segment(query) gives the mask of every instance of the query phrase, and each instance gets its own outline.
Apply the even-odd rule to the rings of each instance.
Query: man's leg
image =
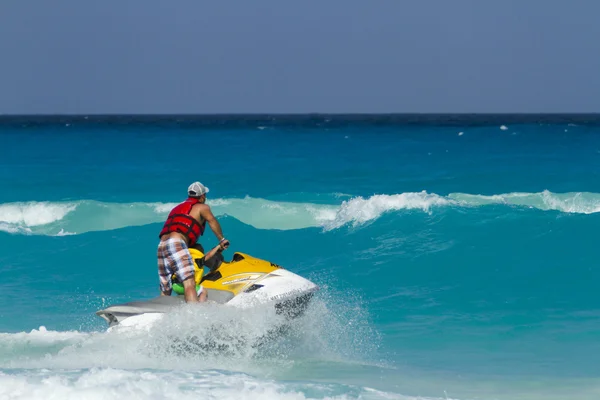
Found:
[[[199,302],[205,302],[207,299],[207,294],[206,290],[203,290],[198,297]]]
[[[160,242],[157,251],[158,268],[158,272],[160,285],[160,296],[171,296],[172,290],[170,279],[170,274],[166,266],[168,262],[165,259],[166,256],[163,244],[164,243]]]
[[[185,300],[187,303],[194,302],[198,302],[198,297],[196,292],[195,281],[193,276],[183,281],[184,291]]]
[[[175,273],[184,286],[184,295],[186,303],[194,303],[199,301],[196,289],[195,278],[194,261],[184,241],[174,241],[169,244],[169,251],[172,257],[174,264]]]

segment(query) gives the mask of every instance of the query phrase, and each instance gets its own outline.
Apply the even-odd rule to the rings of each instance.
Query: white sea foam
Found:
[[[317,383],[310,380],[323,380],[323,372],[313,372],[307,365],[302,382],[292,382],[287,379],[297,366],[295,362],[342,363],[344,374],[351,372],[364,374],[370,367],[375,375],[380,367],[364,361],[364,355],[372,355],[378,345],[377,336],[370,328],[368,315],[359,298],[349,298],[349,290],[329,301],[314,299],[305,316],[283,324],[284,319],[271,307],[242,310],[207,304],[202,307],[185,305],[165,317],[162,323],[150,330],[120,329],[96,332],[55,332],[41,327],[30,332],[0,334],[0,399],[77,398],[120,398],[125,396],[131,399],[180,398],[237,399],[340,399],[355,398],[372,399],[412,399],[397,394],[376,391],[371,388],[334,383]],[[334,382],[343,375],[333,373],[327,380]]]
[[[22,227],[11,224],[0,222],[0,231],[3,231],[9,233],[27,234],[31,234],[33,233],[31,229],[26,227]]]
[[[161,399],[186,400],[208,399],[283,400],[305,400],[309,399],[338,400],[354,399],[358,398],[367,400],[384,399],[410,400],[416,398],[378,391],[370,388],[361,388],[323,383],[307,383],[303,384],[281,383],[272,380],[258,379],[248,375],[235,373],[231,374],[215,371],[173,371],[167,372],[159,371],[129,370],[106,368],[94,368],[90,370],[72,371],[31,371],[27,373],[16,375],[0,373],[0,398],[13,400],[62,399],[66,400],[95,399],[115,399],[126,398],[130,400]]]
[[[313,299],[304,317],[287,322],[271,305],[242,310],[209,303],[201,307],[185,305],[171,313],[164,315],[159,324],[139,327],[121,326],[98,332],[63,332],[49,331],[42,327],[31,332],[11,333],[0,333],[0,368],[37,369],[133,368],[151,368],[160,369],[167,365],[175,365],[183,369],[220,369],[267,375],[284,371],[294,366],[294,359],[317,356],[320,361],[356,362],[371,357],[378,345],[379,336],[370,326],[366,308],[360,298],[347,291],[333,297],[330,290],[324,290]]]
[[[56,343],[67,342],[76,339],[80,339],[88,335],[77,331],[48,331],[45,326],[40,326],[38,329],[34,329],[29,332],[9,333],[0,333],[0,343],[7,348],[17,343],[21,343],[29,345],[58,344]]]
[[[75,232],[71,232],[65,231],[65,230],[61,228],[61,230],[55,235],[58,236],[66,236],[73,235],[77,234]]]
[[[498,392],[501,383],[441,381],[430,375],[404,377],[402,368],[390,368],[347,358],[343,352],[353,353],[359,348],[372,355],[373,348],[363,345],[372,339],[360,299],[340,298],[332,292],[332,298],[319,302],[310,309],[310,316],[293,322],[291,333],[279,343],[273,341],[254,350],[246,339],[265,332],[265,327],[271,327],[277,316],[272,313],[225,310],[221,307],[205,308],[207,316],[192,307],[183,308],[166,323],[150,331],[64,332],[47,330],[43,327],[29,332],[13,333],[0,333],[0,399],[98,399],[126,397],[130,399],[320,399],[377,399],[420,400],[474,398],[457,396],[456,392],[481,393],[477,398],[522,399],[592,399],[600,387],[596,381],[560,381],[553,377],[549,383],[556,386],[533,390],[527,381],[505,383],[502,391]],[[233,351],[204,352],[192,349],[198,339],[234,345]],[[429,391],[429,396],[408,396],[396,393],[412,386],[411,393],[423,393],[423,388],[438,387]],[[448,393],[432,396],[431,391],[438,392],[440,387],[448,388]],[[375,390],[370,383],[376,386],[383,383],[390,391]],[[190,334],[197,335],[196,342],[190,340]],[[322,365],[331,365],[326,371]]]

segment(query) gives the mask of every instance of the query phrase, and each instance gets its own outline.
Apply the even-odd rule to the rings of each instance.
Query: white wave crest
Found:
[[[375,195],[369,198],[358,197],[343,202],[334,215],[326,215],[327,219],[322,220],[323,224],[326,229],[334,229],[350,223],[354,226],[356,226],[378,218],[385,212],[394,211],[405,209],[419,209],[429,213],[432,207],[437,206],[444,206],[452,203],[447,199],[435,194],[429,194],[425,191],[418,193],[405,193],[394,195]]]
[[[77,204],[73,203],[30,202],[24,203],[16,203],[0,205],[0,222],[8,223],[14,226],[22,226],[31,227],[48,224],[63,219],[69,213],[76,209]]]
[[[497,204],[527,207],[547,211],[553,210],[567,213],[590,214],[600,212],[600,194],[596,193],[581,192],[569,193],[553,193],[547,190],[539,193],[528,193],[518,192],[488,196],[458,193],[447,196],[462,205],[479,206]]]
[[[274,229],[285,230],[311,228],[335,229],[348,225],[356,227],[377,219],[386,213],[403,210],[420,210],[430,214],[435,208],[454,207],[481,207],[491,205],[500,205],[579,214],[591,214],[600,212],[600,194],[587,192],[555,193],[546,190],[538,193],[524,193],[518,192],[493,195],[454,193],[444,196],[424,191],[395,194],[380,194],[367,197],[353,197],[345,195],[346,199],[336,198],[338,204],[321,204],[279,201],[248,197],[242,198],[214,199],[208,202],[217,217],[229,216],[258,229]],[[116,229],[162,222],[175,203],[108,203],[89,200],[75,202],[32,202],[0,204],[0,231],[16,234],[61,236]]]
[[[153,204],[155,212],[161,214],[170,212],[171,209],[177,205],[177,203],[155,203],[157,204]]]

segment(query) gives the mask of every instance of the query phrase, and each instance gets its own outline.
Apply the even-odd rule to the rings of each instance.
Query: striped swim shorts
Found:
[[[158,265],[158,271],[161,291],[166,292],[172,290],[171,277],[174,273],[181,282],[190,278],[194,279],[194,262],[185,242],[181,239],[177,238],[171,238],[159,242],[157,251]]]

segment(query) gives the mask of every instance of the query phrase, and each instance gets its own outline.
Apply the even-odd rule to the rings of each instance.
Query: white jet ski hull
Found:
[[[231,291],[206,288],[208,300],[227,306],[243,309],[269,304],[275,307],[276,312],[290,318],[295,318],[302,315],[318,287],[313,282],[282,268],[270,273],[261,275],[255,280],[251,280],[246,277],[238,278],[234,276],[222,278],[222,285],[237,284],[236,279],[243,279],[248,282],[247,288],[235,296]],[[184,296],[158,296],[149,300],[135,301],[114,305],[95,313],[106,321],[111,329],[116,326],[144,328],[148,328],[165,314],[172,311],[185,303]]]

